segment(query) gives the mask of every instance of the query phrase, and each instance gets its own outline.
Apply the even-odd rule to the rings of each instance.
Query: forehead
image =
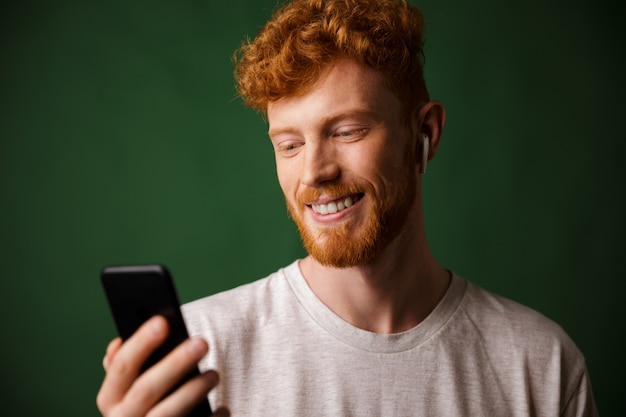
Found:
[[[273,130],[287,126],[296,125],[301,122],[331,118],[344,113],[370,113],[379,117],[390,118],[399,117],[401,108],[400,102],[395,95],[387,86],[381,73],[352,59],[341,59],[332,64],[312,87],[300,94],[281,98],[268,104],[267,113],[271,135]]]

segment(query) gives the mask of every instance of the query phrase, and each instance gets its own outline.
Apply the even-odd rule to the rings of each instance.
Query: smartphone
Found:
[[[164,316],[169,324],[169,335],[165,342],[151,354],[142,367],[141,373],[158,362],[173,349],[189,337],[180,309],[180,305],[171,274],[165,266],[157,264],[146,265],[107,266],[101,272],[101,280],[118,333],[122,340],[126,341],[145,321],[156,315]],[[190,412],[187,417],[207,417],[211,415],[211,409],[207,399]],[[173,391],[192,377],[199,375],[199,371],[197,367],[187,375],[171,390]]]

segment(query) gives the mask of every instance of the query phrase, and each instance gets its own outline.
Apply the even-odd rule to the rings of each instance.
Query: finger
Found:
[[[190,371],[196,367],[199,360],[205,355],[208,350],[208,345],[204,340],[196,338],[185,341],[171,352],[161,361],[142,374],[130,388],[124,400],[124,409],[128,411],[131,415],[143,415],[167,393],[187,375]]]
[[[136,380],[142,365],[151,353],[166,339],[168,332],[168,325],[166,320],[162,317],[157,316],[150,319],[139,328],[126,342],[121,345],[108,365],[106,375],[97,398],[98,407],[104,412],[122,401],[125,397],[127,392]]]
[[[152,409],[148,415],[151,417],[182,417],[188,415],[201,401],[205,401],[209,391],[217,385],[219,378],[217,373],[213,371],[208,371],[191,379],[165,398]]]
[[[122,345],[122,341],[120,337],[117,337],[110,342],[107,347],[105,356],[103,359],[103,366],[106,371],[113,358],[121,346]]]

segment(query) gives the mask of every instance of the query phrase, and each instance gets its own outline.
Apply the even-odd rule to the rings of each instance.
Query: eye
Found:
[[[336,130],[334,133],[333,131],[332,137],[347,139],[359,138],[365,136],[369,129],[364,127],[347,127]]]
[[[276,153],[286,157],[292,156],[296,154],[305,143],[301,141],[284,141],[277,144],[275,148]]]

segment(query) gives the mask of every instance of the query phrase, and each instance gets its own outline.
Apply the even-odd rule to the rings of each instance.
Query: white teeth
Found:
[[[331,202],[327,204],[315,204],[311,205],[314,212],[323,215],[336,213],[352,206],[353,204],[353,199],[350,197],[346,197],[343,201]]]

